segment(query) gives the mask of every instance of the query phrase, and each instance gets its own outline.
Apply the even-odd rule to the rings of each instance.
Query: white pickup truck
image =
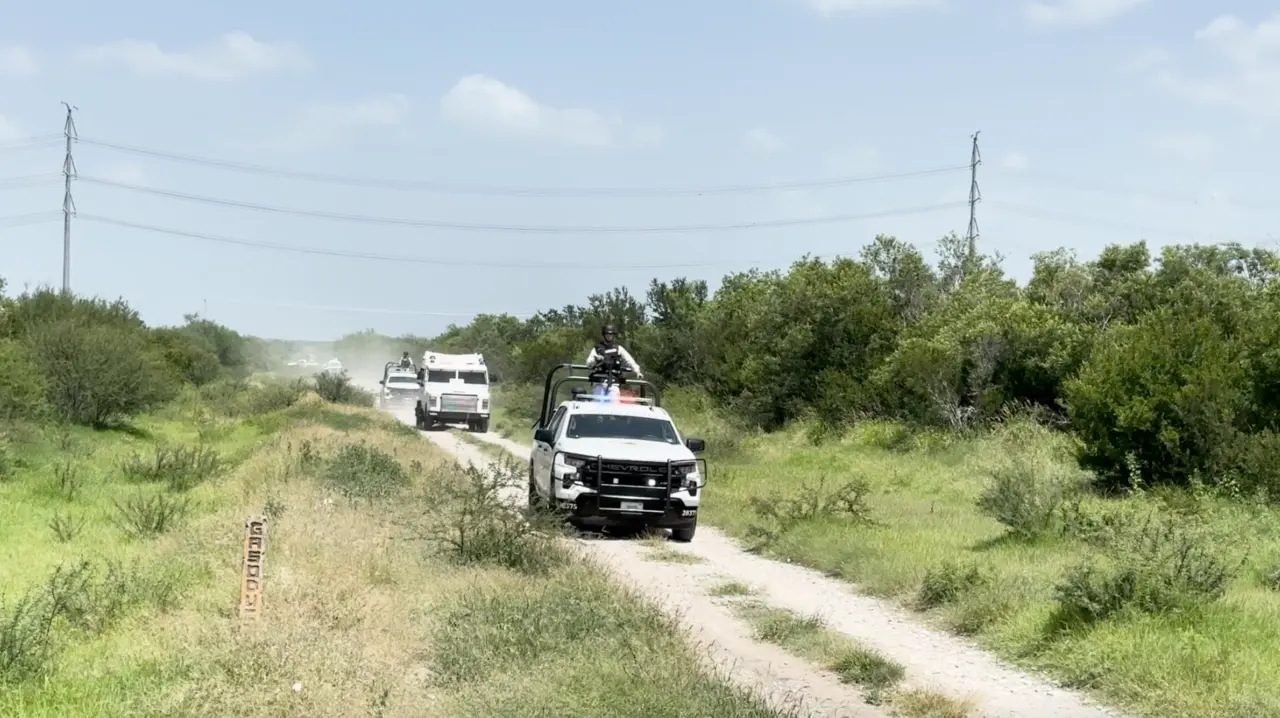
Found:
[[[548,376],[540,418],[534,432],[529,475],[529,505],[546,506],[566,514],[571,524],[586,527],[671,529],[673,541],[689,542],[695,535],[706,464],[694,455],[706,449],[704,440],[682,437],[670,415],[661,406],[657,389],[646,382],[628,381],[629,386],[639,385],[647,396],[593,396],[580,392],[553,407],[558,387],[587,378],[573,375],[573,369],[587,369],[576,365],[561,365]],[[555,372],[569,367],[570,375],[556,382]]]

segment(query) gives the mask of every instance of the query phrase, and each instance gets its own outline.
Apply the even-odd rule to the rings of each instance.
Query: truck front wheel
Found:
[[[474,422],[472,426],[474,432],[479,433],[488,433],[489,429],[489,417],[486,416]]]
[[[534,471],[532,464],[530,466],[528,485],[528,506],[532,509],[539,508],[542,504],[542,500],[536,487]]]
[[[671,539],[676,542],[687,543],[692,541],[696,532],[696,523],[686,528],[672,530]]]

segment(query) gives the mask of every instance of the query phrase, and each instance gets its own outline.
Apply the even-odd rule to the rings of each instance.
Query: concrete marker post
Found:
[[[262,614],[263,565],[267,544],[267,522],[264,516],[255,516],[246,520],[243,547],[241,593],[239,615],[242,620],[257,620]]]

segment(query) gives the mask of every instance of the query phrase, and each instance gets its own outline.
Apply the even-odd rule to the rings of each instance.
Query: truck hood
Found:
[[[684,444],[673,445],[661,442],[621,439],[605,439],[593,438],[571,439],[566,438],[560,441],[555,447],[558,451],[590,457],[599,456],[608,459],[627,461],[656,462],[675,461],[690,462],[696,459],[694,455]]]

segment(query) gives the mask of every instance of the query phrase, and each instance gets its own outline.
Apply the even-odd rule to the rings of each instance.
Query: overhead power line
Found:
[[[0,190],[21,188],[25,187],[34,186],[56,180],[62,180],[62,173],[45,173],[5,178],[0,178]]]
[[[243,239],[162,227],[89,214],[79,213],[76,218],[85,221],[216,243],[305,254],[423,265],[510,269],[656,270],[700,268],[733,264],[751,265],[773,263],[779,260],[766,260],[732,259],[728,261],[640,264],[629,262],[599,263],[551,262],[493,262],[467,259],[461,260],[439,259],[319,248]]]
[[[1032,169],[1024,170],[1004,170],[1005,174],[1021,183],[1040,183],[1080,191],[1116,195],[1144,196],[1180,204],[1205,204],[1207,198],[1202,194],[1165,190],[1158,190],[1114,183],[1102,182]],[[1280,203],[1273,201],[1262,201],[1231,198],[1228,203],[1236,207],[1266,211],[1280,210]]]
[[[1045,209],[999,200],[988,200],[988,203],[998,206],[1008,212],[1033,219],[1095,227],[1135,233],[1179,237],[1193,241],[1211,239],[1209,233],[1189,231],[1182,229],[1163,228],[1140,224],[1114,221],[1109,219],[1089,217],[1076,214]],[[1231,240],[1212,240],[1217,243]],[[1261,241],[1256,239],[1247,241]]]
[[[34,212],[4,217],[0,217],[0,228],[11,228],[52,221],[61,217],[61,212],[58,210],[47,210],[49,211]]]
[[[50,147],[57,146],[63,138],[63,134],[52,134],[48,135],[31,136],[3,142],[0,142],[0,151],[7,150],[14,150],[43,147]]]
[[[816,189],[920,177],[968,170],[971,165],[965,164],[887,174],[768,183],[691,187],[547,187],[543,188],[470,185],[423,180],[366,178],[296,170],[166,152],[111,142],[81,138],[78,142],[88,145],[175,162],[312,182],[381,189],[435,192],[440,194],[538,197],[650,197],[743,194],[800,189]]]
[[[214,299],[214,304],[234,304],[246,306],[284,308],[298,310],[310,310],[378,314],[405,315],[461,318],[462,317],[475,317],[481,315],[504,315],[522,319],[527,319],[536,315],[505,312],[435,312],[406,309],[384,309],[281,303],[238,300]]]
[[[767,220],[752,222],[657,226],[572,226],[463,223],[338,213],[284,207],[190,194],[175,191],[137,185],[82,175],[77,175],[78,181],[186,201],[278,214],[309,217],[357,223],[485,232],[567,234],[680,233],[728,231],[839,223],[884,217],[925,213],[964,206],[964,202],[941,203],[866,214],[848,214],[820,217]]]

